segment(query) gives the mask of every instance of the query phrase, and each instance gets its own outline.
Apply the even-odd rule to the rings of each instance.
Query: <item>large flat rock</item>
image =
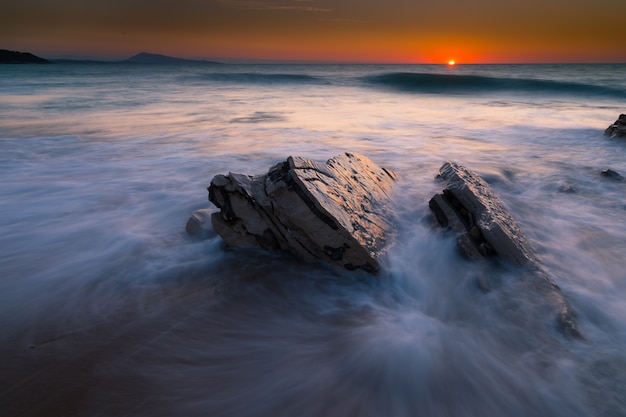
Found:
[[[430,201],[429,205],[434,212],[440,224],[458,234],[458,247],[467,258],[474,260],[488,259],[494,256],[510,264],[524,268],[521,284],[531,293],[535,295],[536,302],[543,305],[550,312],[556,315],[558,326],[564,333],[574,336],[580,336],[575,319],[575,314],[556,283],[543,268],[537,258],[527,238],[519,225],[500,201],[491,188],[481,177],[464,167],[451,162],[446,162],[441,167],[438,175],[445,183],[443,192],[434,196]]]
[[[378,166],[367,157],[356,154],[346,153],[322,163],[294,156],[272,167],[267,174],[253,176],[233,173],[214,176],[209,189],[209,199],[221,210],[212,215],[212,223],[215,230],[229,246],[246,246],[259,247],[270,250],[283,250],[305,259],[320,259],[350,270],[359,269],[376,273],[379,269],[379,259],[386,249],[388,240],[393,234],[392,213],[389,208],[395,173]]]

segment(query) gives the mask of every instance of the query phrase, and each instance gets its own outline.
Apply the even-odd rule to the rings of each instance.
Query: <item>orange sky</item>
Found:
[[[365,62],[440,63],[453,59],[460,63],[579,62],[626,62],[626,26],[623,19],[623,0],[432,0],[428,2],[419,0],[176,0],[22,0],[0,6],[0,48],[32,52],[43,57],[76,57],[125,58],[141,51],[191,58],[288,60]]]

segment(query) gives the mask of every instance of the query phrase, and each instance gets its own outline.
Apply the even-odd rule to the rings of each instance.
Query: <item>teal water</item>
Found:
[[[491,66],[273,65],[168,66],[58,64],[46,66],[0,66],[0,344],[4,361],[0,375],[0,406],[12,415],[247,416],[416,416],[626,416],[626,263],[626,182],[606,180],[598,173],[608,167],[626,176],[626,142],[605,137],[602,131],[626,110],[626,65],[495,65]],[[210,206],[205,189],[214,175],[230,171],[257,174],[293,154],[323,161],[344,151],[359,152],[400,174],[395,200],[400,232],[385,261],[382,277],[338,271],[324,265],[303,263],[283,255],[225,249],[217,235],[201,242],[187,237],[183,228],[191,211]],[[446,159],[465,165],[483,176],[526,231],[540,259],[577,312],[585,341],[567,340],[533,308],[533,298],[515,286],[518,270],[504,270],[496,290],[484,295],[474,285],[482,266],[469,264],[457,256],[452,239],[431,228],[428,200],[440,187],[433,177]]]

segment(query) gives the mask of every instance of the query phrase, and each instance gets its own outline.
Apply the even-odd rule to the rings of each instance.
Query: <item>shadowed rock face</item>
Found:
[[[270,250],[283,250],[305,259],[321,259],[350,270],[359,269],[376,273],[379,269],[379,259],[386,249],[388,239],[392,236],[392,215],[389,209],[391,189],[395,179],[395,173],[378,166],[365,156],[347,153],[321,163],[298,157],[292,157],[272,167],[267,174],[255,176],[231,173],[214,177],[209,188],[209,199],[221,210],[212,215],[212,223],[215,230],[229,246],[246,246],[259,247]]]
[[[626,114],[620,114],[619,118],[611,125],[605,130],[605,135],[612,137],[626,137]]]
[[[559,287],[541,266],[527,238],[520,227],[496,196],[486,182],[476,174],[464,167],[451,162],[445,162],[437,175],[445,181],[445,187],[442,194],[437,194],[430,200],[429,205],[434,212],[439,223],[458,234],[458,247],[465,256],[472,260],[481,260],[495,256],[511,264],[525,268],[526,272],[521,283],[529,288],[536,297],[537,304],[543,304],[546,310],[556,315],[559,328],[566,334],[577,337],[581,336],[576,325],[574,312],[562,294]]]

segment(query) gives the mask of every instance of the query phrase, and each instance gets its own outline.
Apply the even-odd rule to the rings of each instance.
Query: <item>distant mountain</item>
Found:
[[[141,64],[220,64],[219,62],[203,60],[193,60],[181,58],[172,57],[163,55],[141,52],[122,62],[126,63]]]
[[[160,64],[213,64],[221,64],[220,62],[204,60],[193,60],[143,52],[137,54],[125,60],[117,61],[104,61],[89,59],[54,59],[50,61],[27,52],[22,52],[0,49],[0,64],[48,64],[52,63],[67,64]]]
[[[0,49],[0,64],[50,64],[50,61],[39,57],[27,52],[22,52]]]
[[[51,63],[60,64],[107,64],[118,63],[121,61],[106,61],[91,59],[81,59],[61,58],[55,58],[51,59]]]

